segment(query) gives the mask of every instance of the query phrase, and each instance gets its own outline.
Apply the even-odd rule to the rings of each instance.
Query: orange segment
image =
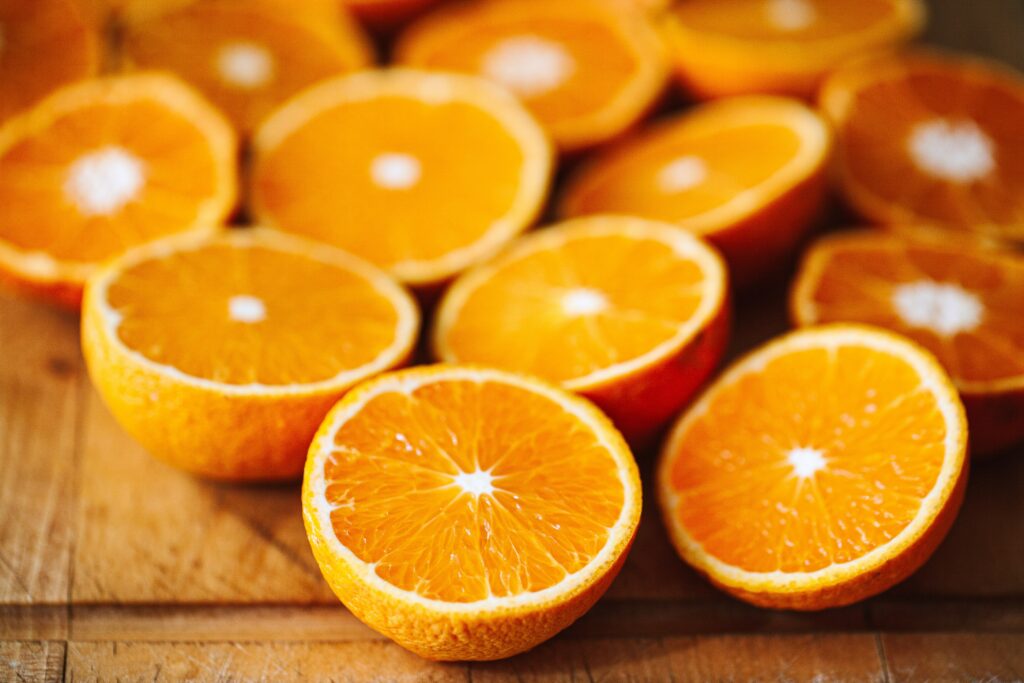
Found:
[[[410,296],[381,271],[345,253],[271,231],[254,229],[221,234],[213,238],[188,236],[161,241],[133,250],[99,272],[89,283],[84,309],[83,342],[92,380],[124,428],[156,456],[193,472],[224,479],[279,479],[298,475],[308,443],[328,409],[352,384],[403,362],[416,339],[418,316]]]
[[[956,391],[934,358],[908,340],[868,327],[836,324],[792,333],[765,345],[731,367],[679,421],[664,449],[657,473],[659,500],[673,542],[684,559],[730,593],[756,604],[777,608],[818,609],[852,603],[890,587],[920,567],[944,536],[961,502],[966,476],[966,423]]]
[[[443,361],[479,363],[537,375],[592,398],[631,439],[646,435],[678,411],[713,369],[724,351],[728,322],[726,271],[718,255],[700,240],[670,225],[623,217],[600,217],[573,221],[526,236],[497,259],[466,273],[451,286],[438,310],[433,346]]]
[[[572,178],[561,200],[561,214],[571,216],[601,213],[629,214],[676,224],[706,237],[723,251],[739,283],[747,283],[775,267],[787,256],[818,213],[826,192],[824,170],[830,147],[830,136],[825,124],[816,113],[796,101],[770,97],[748,97],[707,104],[685,114],[649,128],[598,157]]]
[[[863,322],[891,329],[914,339],[936,355],[953,378],[964,400],[971,428],[972,454],[987,453],[1024,438],[1024,326],[1020,318],[1020,304],[1024,299],[1024,260],[959,245],[913,242],[882,234],[865,232],[824,237],[807,252],[791,293],[791,309],[796,323],[804,325],[835,321]]]
[[[641,16],[626,12],[599,0],[565,0],[555,3],[538,0],[486,0],[474,3],[463,3],[434,13],[405,32],[397,48],[397,61],[419,68],[466,72],[482,76],[502,85],[521,98],[563,151],[573,151],[598,144],[618,135],[641,118],[661,92],[666,71],[658,37]]]
[[[280,0],[203,0],[185,4],[181,7],[127,24],[124,41],[125,57],[136,66],[145,69],[165,69],[176,73],[197,87],[230,117],[240,131],[249,132],[276,106],[304,88],[322,79],[362,68],[373,61],[368,44],[358,28],[333,8],[319,8],[315,5],[299,11]]]
[[[192,90],[175,79],[157,74],[95,80],[65,87],[24,114],[8,121],[0,131],[0,266],[7,276],[63,303],[77,307],[83,282],[96,264],[135,245],[170,234],[200,230],[207,231],[222,222],[232,208],[236,192],[235,139],[223,117]]]
[[[551,169],[551,152],[540,128],[515,100],[487,82],[463,76],[399,70],[371,72],[325,82],[303,93],[275,113],[258,132],[254,141],[256,163],[253,175],[253,209],[264,222],[283,230],[305,235],[342,247],[394,272],[401,280],[420,286],[439,283],[494,252],[533,221],[545,197]]]
[[[836,125],[840,185],[851,206],[866,217],[881,224],[926,223],[1018,241],[1024,240],[1024,141],[1020,134],[1020,122],[1024,117],[1024,77],[1001,66],[966,58],[914,52],[908,55],[865,60],[842,70],[828,80],[821,93],[822,107]]]
[[[436,659],[494,659],[523,651],[547,639],[576,619],[604,592],[624,558],[639,519],[641,493],[636,466],[623,440],[592,405],[539,381],[491,370],[456,366],[434,366],[387,374],[354,390],[330,412],[310,449],[303,491],[303,509],[310,542],[325,577],[348,608],[367,624],[421,655]]]
[[[0,121],[28,107],[61,85],[95,75],[99,65],[99,39],[85,24],[76,5],[70,0],[5,0],[0,5]]]
[[[691,93],[703,98],[752,93],[771,93],[807,97],[813,96],[821,80],[836,66],[853,56],[892,47],[911,39],[924,25],[925,5],[919,0],[689,0],[673,4],[666,17],[665,33],[680,80]]]

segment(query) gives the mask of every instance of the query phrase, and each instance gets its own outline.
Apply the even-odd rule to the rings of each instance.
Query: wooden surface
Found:
[[[498,663],[464,665],[427,663],[378,636],[344,611],[321,580],[308,548],[299,513],[298,486],[234,487],[201,482],[153,460],[120,431],[89,384],[78,348],[76,318],[0,293],[0,680],[271,680],[573,681],[578,680],[836,680],[865,681],[1024,680],[1024,450],[974,468],[964,509],[945,544],[919,573],[892,591],[857,606],[814,614],[762,611],[726,598],[686,568],[672,551],[650,503],[628,563],[606,597],[571,629],[530,653]],[[1024,4],[1018,0],[934,2],[930,38],[947,45],[989,53],[1024,68]],[[779,290],[740,307],[736,351],[783,329]],[[642,470],[650,472],[650,454],[639,454]]]

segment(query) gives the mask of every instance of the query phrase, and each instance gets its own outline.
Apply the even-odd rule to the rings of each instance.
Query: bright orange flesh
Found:
[[[795,333],[753,354],[726,373],[680,421],[665,449],[659,475],[663,509],[681,553],[726,588],[764,605],[818,608],[852,601],[888,586],[864,588],[888,561],[906,551],[903,568],[917,567],[927,554],[909,551],[931,526],[920,518],[940,517],[948,499],[954,498],[965,455],[963,412],[954,390],[932,359],[901,339],[867,328],[834,326]]]
[[[0,6],[0,115],[0,121],[31,105],[61,85],[95,75],[99,64],[99,39],[85,24],[75,4],[69,0],[5,0]]]
[[[267,122],[256,138],[257,161],[253,179],[254,209],[265,221],[281,229],[331,243],[389,269],[408,282],[421,283],[446,279],[527,226],[541,205],[550,169],[550,152],[540,131],[513,100],[482,82],[466,77],[394,71],[369,73],[326,83],[295,99]]]
[[[264,0],[245,2],[238,0],[203,0],[128,25],[124,41],[126,57],[139,68],[171,70],[192,83],[224,111],[241,130],[249,133],[276,106],[304,88],[320,80],[364,67],[373,61],[366,41],[355,26],[343,21],[337,13],[325,12],[326,16],[297,12],[293,8]]]
[[[490,78],[519,96],[563,150],[574,150],[601,142],[620,134],[648,110],[662,88],[665,72],[656,35],[640,18],[615,11],[596,0],[563,0],[555,4],[538,0],[492,0],[436,12],[407,31],[396,49],[398,61],[418,68],[457,71]],[[549,61],[544,73],[532,73],[526,59]]]
[[[773,8],[762,0],[688,0],[676,5],[672,11],[673,15],[693,29],[744,40],[789,43],[808,43],[831,40],[868,29],[891,16],[894,4],[893,0],[858,0],[854,2],[810,1],[811,12],[796,10],[785,11],[784,7]],[[786,27],[785,14],[793,15],[793,20]],[[804,21],[798,20],[804,15],[808,15]],[[784,1],[775,4],[785,6]]]
[[[837,72],[824,86],[821,97],[823,108],[836,125],[841,186],[853,207],[871,220],[886,224],[905,222],[938,224],[1017,240],[1024,239],[1024,142],[1020,135],[1020,122],[1024,117],[1024,77],[1001,67],[963,58],[924,54],[867,60]]]

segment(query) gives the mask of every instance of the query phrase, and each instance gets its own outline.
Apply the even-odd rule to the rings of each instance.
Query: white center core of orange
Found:
[[[798,477],[805,478],[812,476],[818,471],[824,468],[826,463],[824,458],[822,452],[816,449],[799,447],[790,450],[787,457],[795,473]]]
[[[585,288],[577,288],[569,291],[561,297],[561,305],[564,312],[570,316],[584,316],[597,314],[605,310],[608,306],[608,301],[604,294],[596,290]]]
[[[675,159],[664,166],[658,174],[658,183],[661,190],[667,193],[674,193],[689,190],[701,184],[707,179],[708,171],[705,162],[699,156],[687,155]]]
[[[83,215],[112,215],[137,197],[145,182],[143,162],[122,147],[108,146],[80,157],[72,163],[68,171],[63,188],[66,196]]]
[[[817,11],[813,3],[809,0],[767,0],[765,7],[768,20],[775,28],[784,31],[797,31],[806,29],[815,23],[817,19]]]
[[[503,85],[521,97],[527,98],[541,95],[560,87],[575,71],[575,61],[561,44],[532,35],[509,37],[498,43],[483,56],[482,73],[489,78]]]
[[[248,295],[238,295],[230,298],[228,302],[228,312],[231,319],[237,322],[252,324],[265,320],[266,316],[266,308],[264,303],[260,298]]]
[[[244,89],[254,89],[266,85],[272,78],[274,71],[274,59],[270,52],[262,46],[252,42],[236,42],[223,46],[217,55],[217,68],[223,81],[232,86]]]
[[[942,118],[918,123],[913,129],[908,140],[908,149],[915,164],[923,171],[942,180],[963,183],[973,181],[988,175],[995,168],[994,144],[987,134],[973,121],[949,121]]]
[[[494,489],[492,476],[489,472],[477,470],[477,471],[470,473],[461,472],[455,476],[455,483],[462,488],[464,492],[469,493],[476,496],[493,493]]]
[[[408,189],[417,184],[420,179],[422,170],[420,163],[415,157],[401,153],[383,153],[374,158],[371,163],[370,174],[374,183],[380,187],[387,189]]]
[[[892,303],[895,310],[904,323],[910,326],[924,328],[943,336],[955,335],[960,332],[972,330],[979,325],[984,313],[984,307],[977,296],[955,284],[924,280],[897,286],[893,292]]]

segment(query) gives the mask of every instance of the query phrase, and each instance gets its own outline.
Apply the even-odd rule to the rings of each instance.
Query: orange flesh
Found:
[[[694,420],[678,441],[670,474],[671,488],[680,494],[675,514],[684,528],[709,554],[730,565],[752,572],[807,572],[854,560],[892,539],[912,521],[937,480],[944,459],[946,430],[934,396],[921,388],[919,375],[903,359],[875,350],[846,345],[831,353],[824,349],[795,350],[768,362],[763,370],[747,373],[715,395],[707,410]],[[806,478],[798,477],[789,455],[794,448],[819,450],[825,466]]]
[[[100,103],[85,104],[60,116],[44,130],[24,138],[0,153],[0,239],[24,250],[42,250],[59,260],[87,262],[100,261],[131,246],[183,230],[195,224],[201,205],[219,193],[222,162],[214,156],[203,133],[183,115],[152,99],[141,99],[115,105]],[[144,181],[135,198],[111,214],[88,214],[81,212],[65,190],[72,164],[84,156],[110,148],[122,149],[142,163]]]
[[[684,25],[694,30],[748,40],[772,42],[777,41],[793,42],[822,41],[844,36],[871,28],[894,14],[893,0],[851,0],[843,3],[832,0],[808,0],[814,19],[808,22],[797,20],[785,27],[773,22],[769,4],[762,0],[688,0],[676,4],[671,11]],[[786,15],[785,10],[780,7],[778,14]]]
[[[527,16],[472,19],[460,17],[464,30],[448,34],[448,40],[431,41],[431,49],[417,51],[411,63],[426,68],[456,71],[485,76],[484,64],[489,52],[505,40],[527,37],[540,39],[558,45],[573,61],[572,71],[563,83],[549,90],[524,98],[531,112],[546,126],[555,127],[592,114],[610,105],[638,71],[637,56],[624,45],[622,35],[600,17],[576,16],[545,17],[543,13],[532,17],[524,7]]]
[[[346,269],[296,254],[258,246],[243,248],[214,244],[193,250],[179,251],[168,257],[145,261],[127,268],[110,284],[105,300],[122,319],[116,332],[123,343],[152,361],[173,367],[189,376],[235,385],[258,383],[275,386],[322,381],[370,362],[394,340],[397,317],[394,307],[367,280]],[[265,317],[262,321],[246,322],[230,317],[231,298],[239,296],[254,297],[263,305]]]
[[[335,508],[330,515],[337,539],[366,563],[376,563],[374,572],[385,581],[426,598],[457,603],[543,590],[584,567],[605,545],[625,501],[614,458],[593,433],[553,400],[522,388],[494,382],[448,380],[423,386],[409,393],[387,392],[372,398],[336,432],[331,458],[326,461],[327,499]],[[477,495],[465,491],[453,477],[473,472],[490,472],[494,492]]]
[[[517,197],[525,159],[518,143],[495,117],[475,106],[458,100],[432,104],[405,97],[391,96],[349,102],[323,110],[261,157],[255,173],[255,190],[264,213],[276,227],[331,243],[387,268],[405,261],[438,259],[461,247],[472,245],[489,231],[495,221],[507,214]],[[398,189],[377,185],[371,173],[375,159],[384,154],[408,155],[417,161],[421,172],[414,186]]]
[[[685,118],[622,146],[585,170],[571,189],[567,205],[569,214],[623,213],[678,223],[683,223],[733,201],[738,195],[765,182],[797,155],[802,140],[791,128],[778,124],[742,124],[692,132]],[[662,184],[661,175],[671,163],[687,158],[697,159],[703,166],[705,174],[699,182],[683,189],[666,189]]]
[[[68,0],[6,0],[0,4],[0,106],[0,120],[28,106],[60,85],[92,75],[97,70],[99,49],[97,38],[88,31],[77,10]]]
[[[705,293],[705,274],[700,267],[657,240],[602,236],[570,240],[556,248],[539,251],[503,266],[468,297],[445,337],[449,350],[461,361],[477,362],[525,372],[561,383],[641,356],[672,338],[696,311]],[[602,295],[608,308],[594,314],[572,315],[563,308],[564,297],[580,292]]]
[[[910,211],[902,218],[917,217],[932,221],[961,225],[984,224],[1018,225],[1024,222],[1024,138],[1020,134],[1021,122],[1024,118],[1024,82],[1014,90],[998,79],[980,77],[953,67],[910,65],[907,70],[867,85],[855,92],[849,109],[843,116],[838,145],[847,174],[878,200]],[[986,176],[965,182],[950,181],[925,172],[915,161],[909,149],[909,141],[916,124],[945,120],[952,125],[975,124],[992,142],[995,166]]]
[[[292,95],[320,80],[365,66],[370,60],[357,36],[344,36],[340,30],[319,28],[282,11],[272,11],[264,7],[227,4],[220,6],[198,2],[166,15],[162,15],[129,29],[125,41],[127,56],[140,68],[170,69],[195,85],[245,131],[250,130],[275,107]],[[239,45],[257,47],[270,57],[269,75],[257,85],[243,86],[226,79],[219,65],[224,50]]]
[[[829,251],[827,263],[810,295],[816,307],[816,322],[857,321],[888,328],[910,337],[933,352],[957,381],[982,382],[1024,376],[1024,323],[1021,319],[1021,304],[1024,300],[1024,264],[1012,264],[1005,259],[936,246],[903,244],[883,238]],[[893,295],[900,284],[923,282],[955,285],[977,298],[984,310],[978,327],[951,335],[943,335],[925,327],[910,325],[899,316],[893,304]]]

